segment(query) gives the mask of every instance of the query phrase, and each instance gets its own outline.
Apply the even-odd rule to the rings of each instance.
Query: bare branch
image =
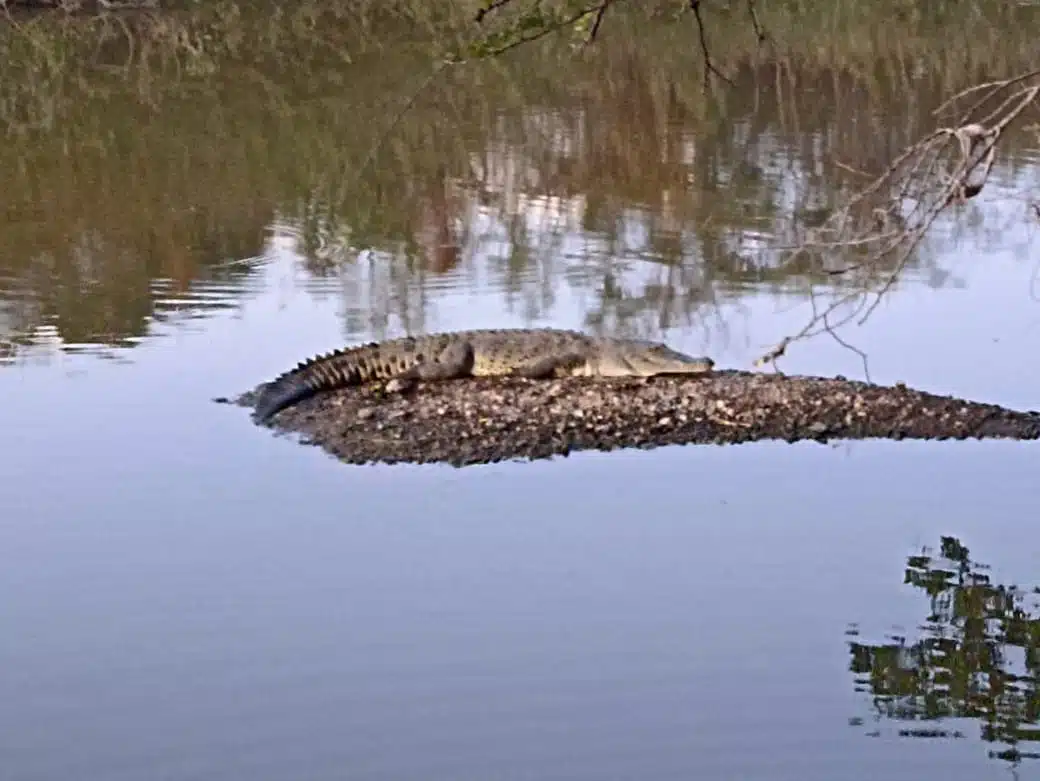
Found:
[[[481,8],[477,12],[475,16],[475,22],[479,24],[482,23],[486,15],[499,8],[503,7],[513,1],[511,0],[493,0],[487,3]]]
[[[821,317],[826,331],[831,337],[835,341],[844,348],[855,353],[860,357],[863,367],[865,379],[869,383],[871,383],[869,368],[869,360],[867,354],[859,348],[844,340],[830,325],[828,321],[828,316],[826,313]]]
[[[711,74],[714,74],[732,86],[733,82],[727,77],[712,63],[706,39],[705,29],[702,17],[700,11],[701,0],[689,0],[689,7],[695,17],[697,24],[700,44],[703,56],[705,71],[705,85],[707,85]]]
[[[985,98],[971,106],[977,112],[984,104],[1000,96],[999,105],[977,121],[938,128],[902,152],[885,171],[855,193],[820,226],[806,230],[805,239],[793,245],[773,248],[791,260],[808,258],[818,271],[828,276],[863,274],[860,287],[841,294],[821,311],[811,290],[812,313],[807,323],[799,332],[784,337],[779,344],[754,363],[774,362],[793,342],[826,333],[844,346],[860,354],[867,372],[866,356],[837,335],[836,328],[851,322],[863,325],[901,278],[906,266],[936,220],[953,203],[961,203],[976,196],[986,184],[995,159],[996,146],[1005,129],[1029,107],[1040,105],[1040,84],[1021,87],[1032,76],[1040,76],[1040,71],[1011,79],[978,86],[954,96],[944,106],[952,105],[958,98],[985,92]],[[845,256],[854,252],[860,257],[852,263]]]
[[[1040,77],[1040,68],[1019,75],[1010,79],[987,82],[975,85],[959,92],[949,98],[933,111],[934,115],[939,116],[955,103],[962,98],[986,90],[986,95],[966,110],[960,119],[961,123],[966,122],[974,111],[994,94],[1008,87],[1025,82],[1035,77]]]
[[[592,43],[596,37],[606,11],[614,0],[603,0],[597,12],[589,33],[584,42],[586,46]]]
[[[759,43],[763,43],[767,41],[768,37],[761,26],[758,19],[755,3],[755,0],[747,0],[747,5],[753,28],[756,38]]]

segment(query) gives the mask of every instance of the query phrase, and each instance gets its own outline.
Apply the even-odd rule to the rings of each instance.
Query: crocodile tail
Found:
[[[258,421],[265,422],[282,410],[308,398],[316,393],[321,389],[312,387],[300,375],[271,382],[262,392],[256,403],[254,414]]]
[[[323,391],[330,390],[357,382],[357,372],[340,365],[336,359],[342,354],[338,352],[315,358],[301,364],[277,378],[263,388],[255,404],[254,415],[259,422],[265,422],[282,410],[294,405]]]

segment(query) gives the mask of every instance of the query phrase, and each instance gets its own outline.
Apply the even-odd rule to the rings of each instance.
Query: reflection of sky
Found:
[[[864,697],[853,692],[842,631],[855,620],[875,639],[897,624],[912,638],[927,604],[901,581],[906,556],[946,534],[958,535],[1003,583],[1036,580],[1035,443],[942,443],[764,444],[577,455],[559,461],[474,468],[350,468],[250,424],[243,410],[211,404],[212,396],[237,393],[309,356],[341,345],[348,302],[338,292],[363,288],[346,273],[318,294],[285,241],[273,240],[257,296],[186,328],[162,324],[125,365],[60,353],[45,365],[19,363],[0,370],[0,469],[6,478],[0,497],[0,703],[0,755],[14,778],[218,777],[224,779],[343,778],[661,778],[822,779],[1006,777],[1001,763],[987,760],[975,724],[959,724],[968,741],[871,739],[846,721],[867,714]],[[1029,296],[1033,263],[1005,247],[980,251],[968,241],[940,264],[964,284],[937,289],[914,283],[898,290],[865,327],[844,333],[871,357],[873,377],[1020,407],[1039,406],[1040,376],[1032,357],[1040,323],[1040,305]],[[666,334],[670,343],[740,368],[801,323],[807,308],[793,298],[753,295],[725,302],[699,326]],[[489,266],[478,261],[463,285],[438,288],[427,300],[426,330],[529,324],[522,309],[507,312]],[[790,351],[789,371],[859,375],[859,358],[824,338]],[[579,326],[583,315],[581,290],[557,283],[543,324]],[[1027,242],[1031,228],[1005,233],[1009,245]],[[650,264],[632,263],[632,275],[655,273]]]

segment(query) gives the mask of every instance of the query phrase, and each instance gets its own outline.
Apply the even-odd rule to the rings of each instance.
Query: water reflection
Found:
[[[50,337],[70,346],[131,347],[166,321],[236,305],[256,280],[254,259],[268,252],[271,234],[293,237],[302,287],[340,295],[347,335],[423,330],[431,301],[446,293],[476,289],[503,292],[507,308],[531,322],[546,317],[566,287],[580,303],[582,324],[594,331],[652,336],[719,318],[719,304],[763,292],[806,300],[809,290],[838,293],[876,281],[852,275],[835,277],[798,259],[783,261],[763,251],[769,244],[795,239],[861,180],[854,171],[878,171],[902,147],[932,127],[931,110],[952,90],[972,81],[971,64],[986,59],[988,77],[1027,69],[1036,50],[1017,43],[1018,29],[1005,23],[1001,48],[988,48],[985,34],[966,46],[974,59],[952,68],[948,56],[920,57],[921,34],[939,51],[947,51],[950,31],[940,23],[878,45],[872,53],[819,51],[811,57],[760,63],[736,46],[725,64],[736,85],[715,103],[706,100],[686,49],[674,46],[662,64],[657,37],[676,34],[669,24],[619,32],[584,59],[534,48],[489,67],[458,70],[428,85],[396,123],[397,97],[411,95],[430,53],[383,47],[371,58],[364,45],[351,63],[303,52],[311,70],[259,68],[215,51],[176,78],[152,67],[144,54],[124,65],[137,78],[117,83],[91,70],[55,97],[52,111],[76,121],[43,123],[31,137],[14,132],[0,155],[0,169],[7,183],[0,204],[9,224],[0,239],[0,335],[6,355]],[[953,218],[938,223],[902,278],[902,285],[952,286],[960,279],[943,254],[963,238]],[[1029,135],[1006,134],[994,178],[1006,184],[1036,171]],[[961,212],[994,218],[1000,187]],[[41,117],[45,83],[24,111]]]
[[[886,719],[906,724],[927,723],[927,727],[899,727],[899,737],[934,738],[963,738],[965,719],[979,721],[981,740],[1004,746],[989,751],[989,756],[1017,764],[1024,760],[1040,758],[1040,630],[1040,589],[992,583],[988,566],[971,560],[968,549],[956,537],[942,537],[938,552],[927,551],[908,557],[904,582],[928,595],[928,612],[917,640],[894,634],[878,645],[849,640],[850,669],[856,677],[856,691],[869,693],[874,725]],[[847,634],[858,638],[859,629],[851,628]],[[881,735],[875,725],[868,734]],[[954,727],[943,726],[956,718]]]

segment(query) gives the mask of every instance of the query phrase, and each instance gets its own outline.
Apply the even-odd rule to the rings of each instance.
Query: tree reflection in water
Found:
[[[938,553],[926,549],[908,558],[904,582],[927,593],[930,610],[915,642],[896,635],[877,645],[849,640],[850,669],[855,676],[856,690],[870,693],[874,723],[886,718],[909,723],[926,722],[928,726],[900,727],[899,737],[950,738],[965,737],[964,732],[939,726],[950,718],[979,720],[983,741],[1004,746],[989,750],[989,756],[1017,764],[1024,760],[1040,758],[1040,693],[1037,686],[1040,667],[1040,588],[1029,589],[992,583],[987,566],[969,560],[969,550],[955,537],[942,537]],[[846,634],[857,638],[860,630],[852,626]],[[861,719],[852,719],[853,725],[863,724]],[[879,736],[880,729],[867,734]]]

